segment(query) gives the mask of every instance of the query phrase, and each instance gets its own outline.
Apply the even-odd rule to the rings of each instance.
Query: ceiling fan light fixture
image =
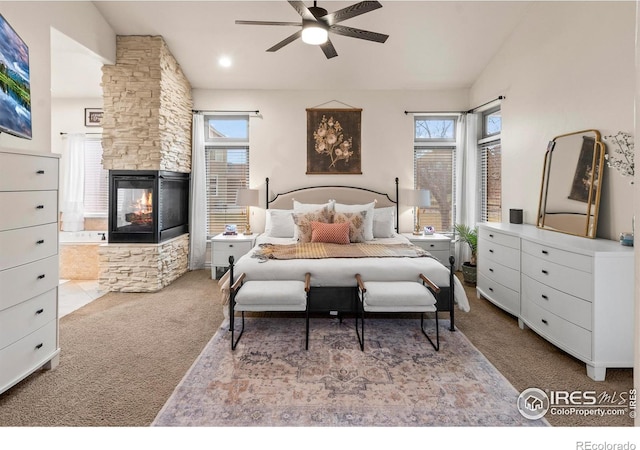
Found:
[[[328,39],[328,30],[319,24],[315,23],[314,24],[304,25],[302,32],[302,41],[308,44],[313,45],[320,45],[326,43]]]

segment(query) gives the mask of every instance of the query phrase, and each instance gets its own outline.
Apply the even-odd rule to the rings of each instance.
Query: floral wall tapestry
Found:
[[[361,109],[319,109],[311,108],[307,110],[307,174],[361,174]]]

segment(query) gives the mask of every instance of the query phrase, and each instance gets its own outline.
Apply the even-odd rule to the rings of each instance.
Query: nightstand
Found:
[[[451,238],[444,235],[435,233],[432,235],[415,235],[411,233],[402,233],[403,236],[410,240],[413,244],[422,248],[428,251],[447,267],[449,264],[449,257],[451,254]]]
[[[255,244],[257,234],[249,235],[238,234],[236,235],[228,235],[218,234],[211,239],[211,263],[212,279],[217,279],[217,268],[225,268],[229,266],[229,257],[233,255],[236,261],[242,256],[250,251]]]

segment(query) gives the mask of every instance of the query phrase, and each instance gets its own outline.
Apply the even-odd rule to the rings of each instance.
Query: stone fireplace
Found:
[[[103,134],[103,167],[113,175],[120,177],[110,188],[109,242],[99,248],[99,288],[106,291],[135,292],[154,292],[166,286],[187,271],[189,243],[188,222],[189,175],[191,171],[191,129],[193,104],[190,84],[161,36],[117,36],[116,64],[103,66],[102,82],[104,99]]]

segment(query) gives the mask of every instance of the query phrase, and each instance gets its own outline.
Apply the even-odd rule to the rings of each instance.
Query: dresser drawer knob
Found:
[[[45,171],[43,170],[38,170],[37,169],[36,174],[45,174]]]
[[[489,268],[490,273],[491,272],[494,272],[494,269],[493,268]]]
[[[541,296],[544,300],[548,300],[548,296],[544,294],[541,295]]]
[[[546,275],[548,275],[548,271],[543,269],[542,268],[541,272]]]
[[[229,244],[229,248],[233,248],[233,244]]]
[[[495,236],[493,234],[489,234],[489,237],[492,238]]]
[[[435,245],[434,244],[430,244],[430,247],[435,247]]]
[[[544,250],[540,251],[543,253],[541,254],[548,255],[548,251]]]
[[[490,254],[491,253],[494,253],[494,250],[493,249],[489,249]]]
[[[494,291],[493,288],[489,287],[489,289],[492,293]]]
[[[46,275],[44,274],[39,275],[37,278],[40,279],[44,279]]]
[[[548,321],[545,319],[541,319],[541,321],[543,324],[548,325]]]
[[[36,209],[44,209],[44,205],[38,205],[37,204]]]
[[[38,310],[37,310],[35,314],[38,315],[43,313],[44,311],[44,309],[42,308]]]
[[[43,343],[41,343],[35,346],[36,351],[37,350],[38,350],[43,347]]]
[[[44,244],[44,240],[41,239],[41,240],[36,241],[36,244]]]

